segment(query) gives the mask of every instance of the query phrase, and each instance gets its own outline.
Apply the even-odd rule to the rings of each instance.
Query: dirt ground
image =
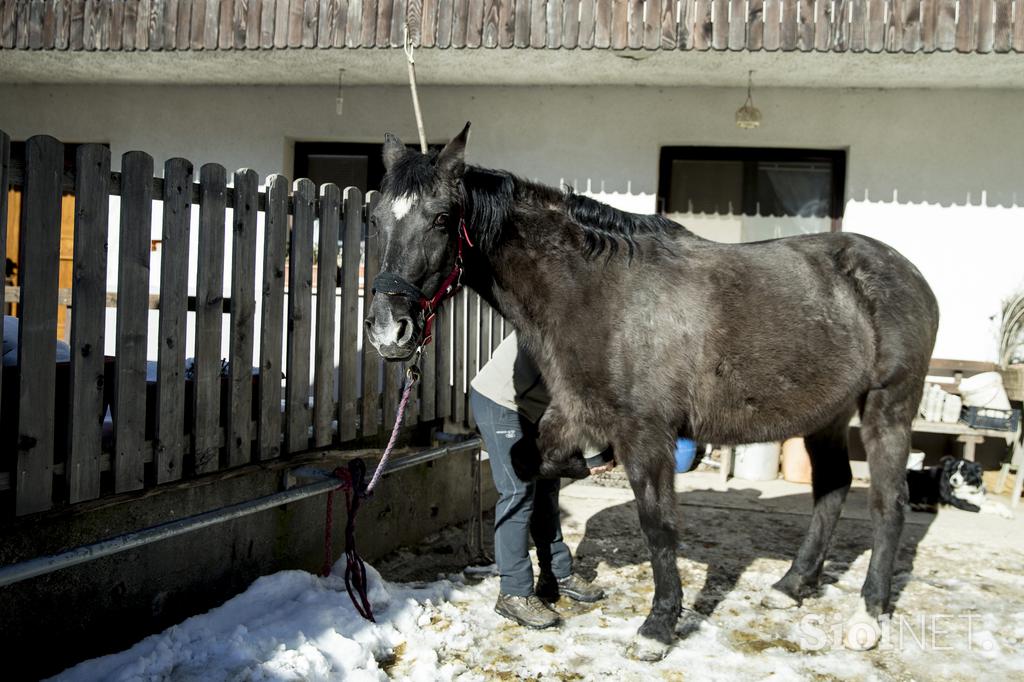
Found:
[[[698,630],[679,640],[665,661],[644,665],[623,657],[623,648],[647,612],[653,589],[650,566],[630,490],[619,472],[564,487],[562,493],[563,531],[575,554],[577,571],[603,585],[609,595],[600,605],[583,607],[563,600],[556,607],[566,620],[560,629],[534,632],[510,624],[489,611],[497,592],[497,578],[486,570],[466,572],[465,529],[451,529],[419,546],[403,550],[375,563],[384,578],[393,581],[430,581],[446,576],[466,584],[467,597],[440,604],[420,625],[438,636],[437,670],[449,679],[668,679],[961,680],[966,681],[1024,679],[1024,513],[1011,520],[945,508],[938,514],[909,513],[897,562],[893,615],[885,625],[881,646],[867,653],[847,651],[841,644],[847,617],[853,613],[868,563],[871,533],[865,484],[854,484],[836,534],[820,591],[794,610],[769,610],[759,604],[763,591],[783,574],[807,526],[811,503],[810,486],[781,481],[753,482],[733,480],[724,488],[715,473],[698,472],[677,476],[676,486],[683,526],[678,562],[687,605],[707,617]],[[401,679],[409,669],[398,655],[390,674]],[[490,551],[490,516],[485,521],[485,551]],[[457,638],[441,631],[458,626]]]

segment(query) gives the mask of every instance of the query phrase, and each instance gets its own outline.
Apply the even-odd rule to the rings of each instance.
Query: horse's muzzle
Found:
[[[422,325],[416,320],[421,316],[405,297],[376,294],[373,299],[364,322],[366,338],[384,359],[400,361],[409,359],[415,351],[422,335]]]

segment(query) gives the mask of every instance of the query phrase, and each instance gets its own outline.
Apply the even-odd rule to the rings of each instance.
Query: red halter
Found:
[[[474,246],[469,236],[464,216],[460,216],[459,230],[456,255],[452,270],[442,283],[432,298],[421,297],[418,302],[425,315],[424,330],[424,337],[421,343],[421,349],[432,341],[432,328],[434,320],[442,303],[456,294],[462,287],[461,278],[464,271],[463,264],[463,245],[470,247]]]

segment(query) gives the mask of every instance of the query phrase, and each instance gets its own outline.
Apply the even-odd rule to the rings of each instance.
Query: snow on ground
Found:
[[[752,510],[753,498],[740,496],[742,510],[707,503],[707,492],[691,506],[682,495],[685,532],[678,559],[687,605],[708,616],[697,630],[678,642],[665,660],[651,666],[624,658],[623,649],[646,615],[654,587],[632,502],[604,499],[594,503],[583,486],[569,499],[563,494],[566,538],[576,549],[578,570],[596,577],[609,595],[598,605],[557,604],[566,621],[561,628],[535,632],[511,624],[492,612],[498,589],[497,577],[429,572],[454,568],[450,547],[400,553],[379,564],[388,576],[432,578],[422,582],[387,582],[371,569],[371,597],[378,623],[364,622],[352,607],[340,575],[323,578],[292,570],[258,579],[248,590],[215,609],[146,639],[124,652],[82,663],[54,680],[424,680],[738,680],[1001,680],[1024,679],[1024,554],[1013,542],[996,552],[951,535],[927,541],[928,525],[909,524],[896,575],[897,607],[880,649],[863,654],[842,649],[842,623],[854,609],[867,564],[870,524],[859,518],[843,518],[820,592],[793,611],[769,611],[759,604],[762,591],[781,575],[806,525],[807,517],[781,510]],[[1020,524],[1000,519],[972,517],[980,523]]]

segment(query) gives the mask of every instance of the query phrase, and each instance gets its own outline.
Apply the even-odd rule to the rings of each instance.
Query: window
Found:
[[[663,147],[661,151],[658,200],[661,210],[703,236],[721,241],[746,242],[798,234],[839,229],[843,207],[843,189],[845,182],[845,150],[774,149],[703,147]]]
[[[378,190],[384,174],[384,169],[381,157],[382,144],[296,142],[295,148],[295,177],[300,178],[309,178],[318,186],[327,183],[334,183],[343,189],[350,186],[357,187],[364,193],[370,189]]]
[[[385,172],[382,159],[382,143],[373,143],[296,142],[295,147],[295,178],[310,178],[317,186],[327,183],[334,183],[343,189],[350,186],[357,187],[364,193],[370,190],[379,190]],[[418,145],[406,145],[411,149],[419,150]],[[430,145],[432,150],[439,149],[441,145]]]

